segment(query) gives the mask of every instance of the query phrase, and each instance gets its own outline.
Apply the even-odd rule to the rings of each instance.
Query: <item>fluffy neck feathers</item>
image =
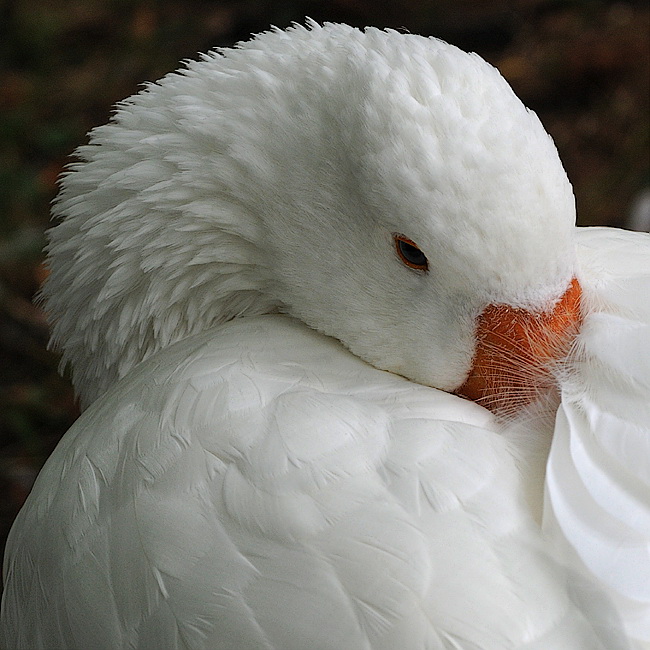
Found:
[[[145,160],[152,152],[136,144],[126,165],[120,150],[114,151],[114,139],[104,139],[105,129],[97,129],[90,144],[79,152],[88,162],[79,164],[84,173],[71,172],[56,204],[55,215],[67,216],[51,233],[48,253],[55,261],[43,292],[49,313],[54,315],[52,344],[63,349],[62,363],[71,365],[73,383],[84,408],[139,362],[178,340],[240,315],[267,313],[277,307],[265,293],[265,256],[254,242],[261,239],[253,220],[237,205],[225,199],[201,200],[200,184],[206,170],[205,161],[197,160],[204,173],[188,173],[184,182],[178,182],[181,172],[175,165]],[[192,152],[191,143],[183,143]]]

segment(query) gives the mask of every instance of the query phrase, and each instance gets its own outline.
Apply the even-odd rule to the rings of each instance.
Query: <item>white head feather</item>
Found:
[[[43,292],[53,323],[53,343],[61,348],[84,406],[140,361],[176,341],[234,317],[277,311],[289,312],[317,330],[340,339],[355,354],[378,367],[445,390],[457,389],[467,374],[473,357],[475,318],[490,301],[541,309],[560,297],[574,272],[572,192],[552,142],[535,115],[523,106],[497,71],[483,60],[433,38],[313,23],[261,35],[235,49],[211,53],[122,103],[110,124],[94,130],[64,181],[54,214],[63,220],[50,231],[49,262],[51,273]],[[393,233],[400,233],[417,243],[430,262],[427,274],[405,267],[394,252]]]

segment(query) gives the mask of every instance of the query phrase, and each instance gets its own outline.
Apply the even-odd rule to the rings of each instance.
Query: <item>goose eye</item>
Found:
[[[414,242],[403,235],[397,234],[393,235],[397,253],[401,261],[407,266],[412,269],[424,271],[428,270],[428,261],[425,255],[417,246]]]

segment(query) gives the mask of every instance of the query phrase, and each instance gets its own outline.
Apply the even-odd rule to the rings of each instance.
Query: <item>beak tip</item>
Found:
[[[489,305],[478,318],[476,334],[477,343],[472,366],[464,384],[454,392],[458,395],[479,403],[495,413],[516,411],[532,402],[540,393],[556,384],[553,371],[561,360],[568,354],[581,322],[581,301],[582,291],[578,280],[574,277],[564,294],[550,310],[543,312],[534,312],[501,304]]]

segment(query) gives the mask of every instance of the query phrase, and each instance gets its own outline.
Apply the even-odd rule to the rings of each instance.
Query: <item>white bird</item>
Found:
[[[0,642],[4,648],[304,649],[615,649],[650,643],[650,359],[650,237],[607,229],[576,229],[573,194],[550,137],[495,70],[481,59],[435,39],[386,31],[311,24],[260,35],[234,49],[212,52],[122,103],[109,124],[94,130],[63,182],[49,245],[50,276],[43,291],[54,334],[85,410],[46,463],[10,534],[5,561]]]

